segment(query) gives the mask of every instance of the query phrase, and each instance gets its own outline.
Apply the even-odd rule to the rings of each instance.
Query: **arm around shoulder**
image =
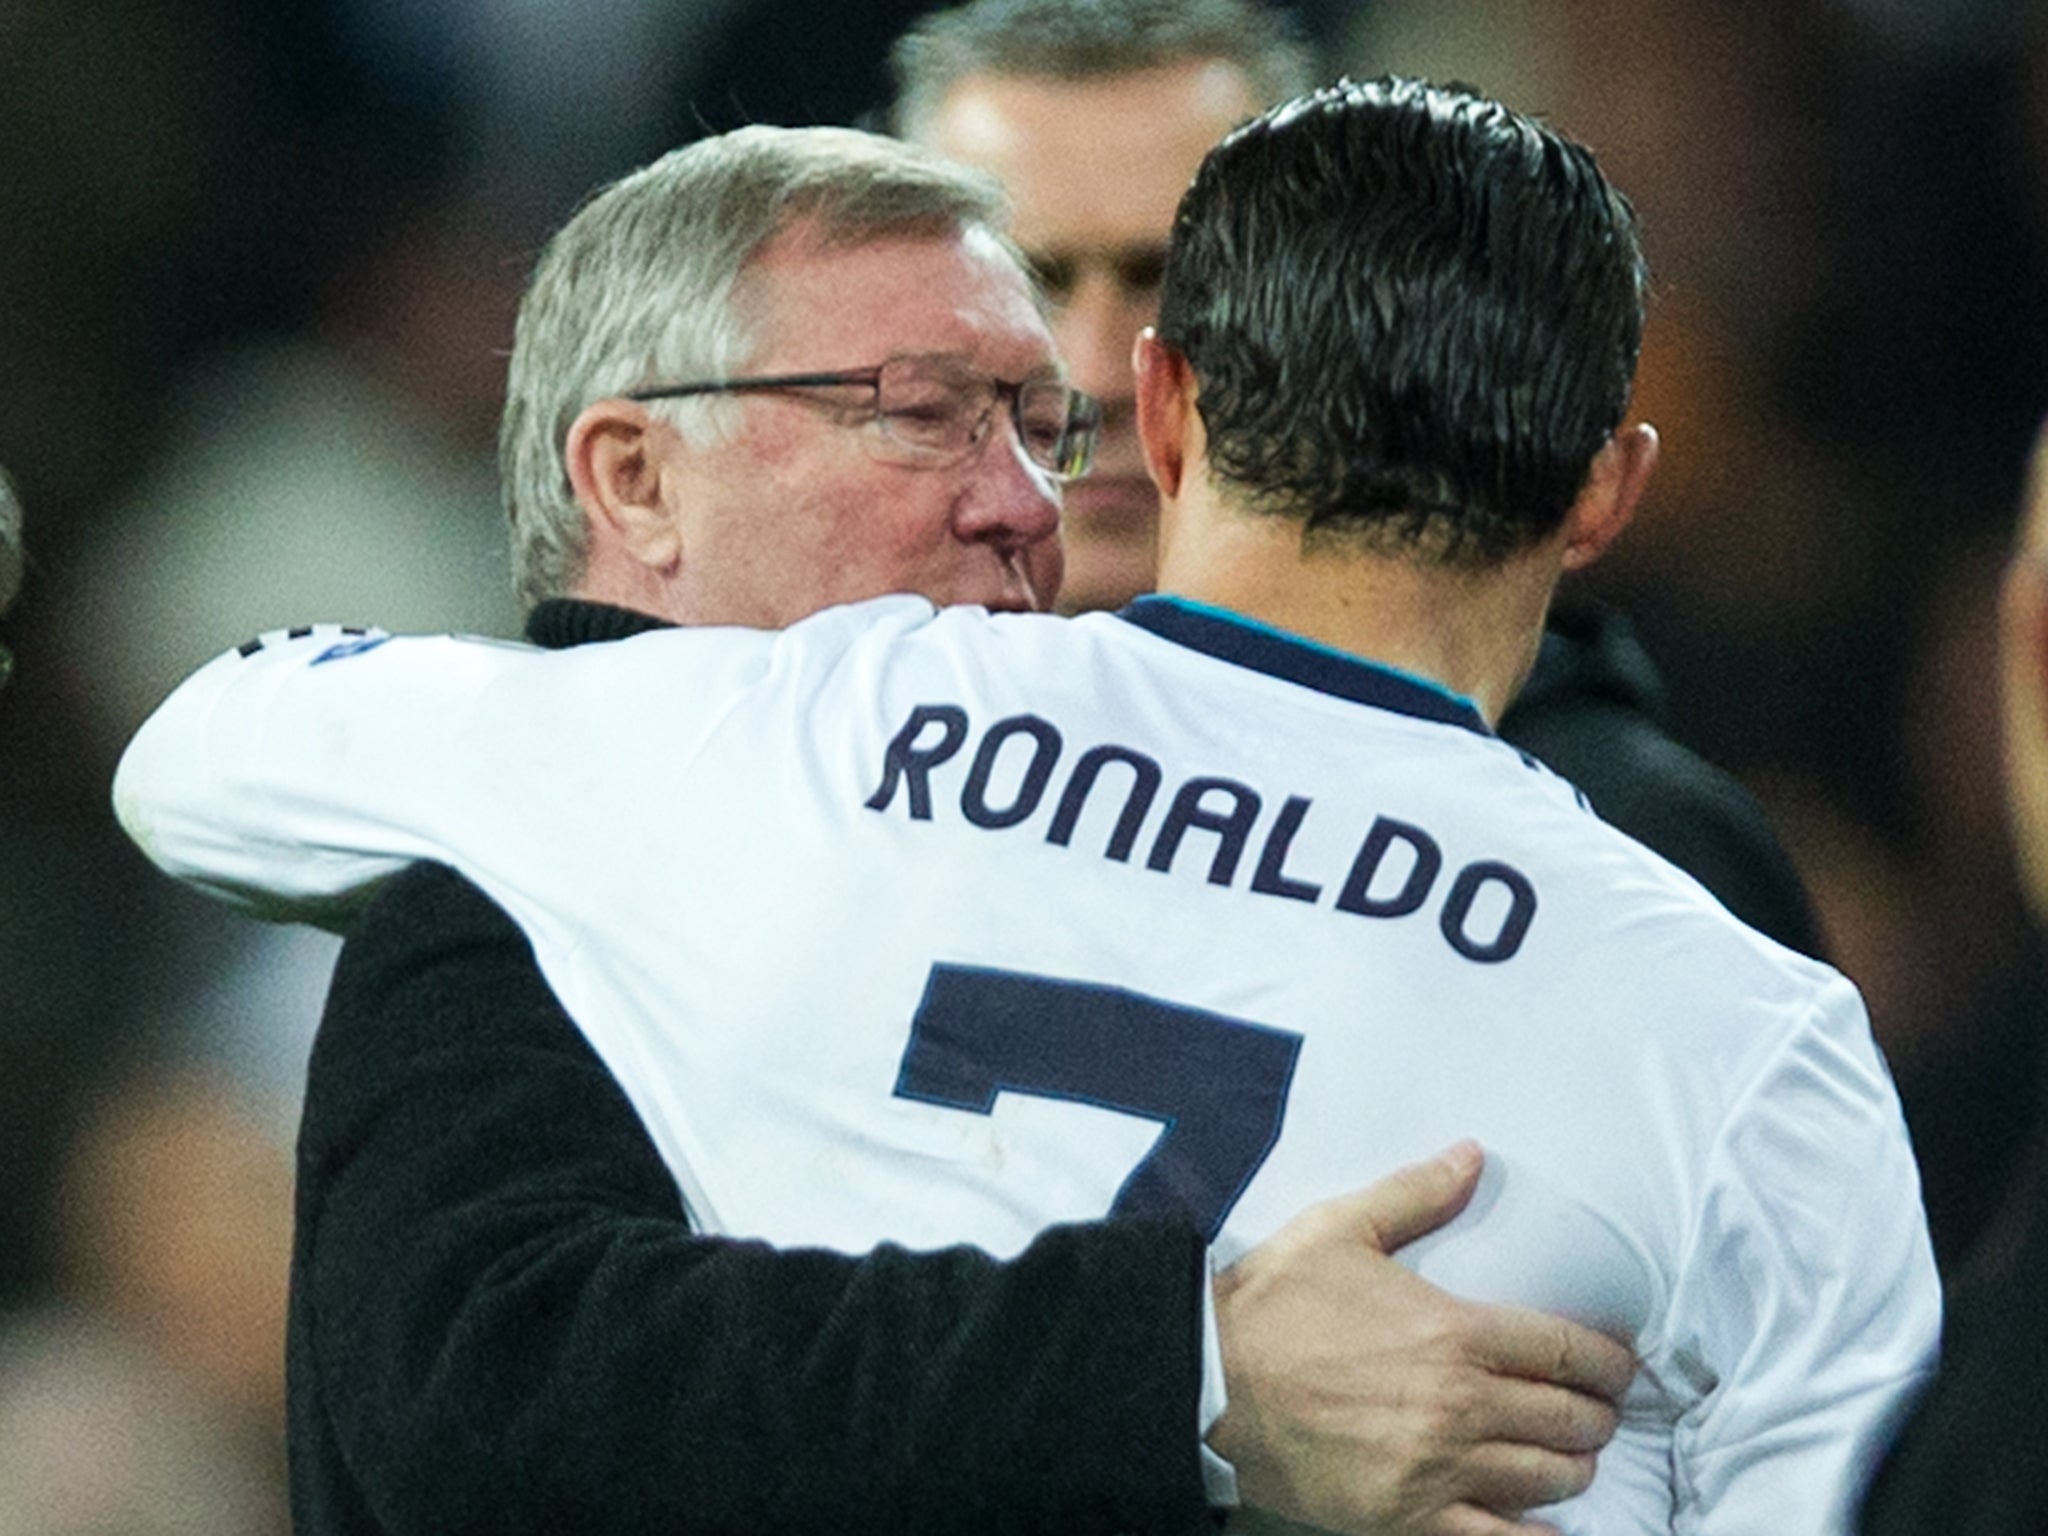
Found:
[[[472,887],[444,869],[421,867],[392,882],[345,951],[313,1061],[302,1144],[291,1345],[294,1499],[311,1531],[352,1529],[307,1514],[365,1504],[397,1530],[676,1532],[733,1530],[1186,1530],[1206,1518],[1194,1430],[1200,1378],[1201,1247],[1193,1231],[1168,1223],[1057,1228],[1007,1264],[976,1251],[791,1252],[691,1233],[673,1181],[622,1093],[547,990],[516,927]]]

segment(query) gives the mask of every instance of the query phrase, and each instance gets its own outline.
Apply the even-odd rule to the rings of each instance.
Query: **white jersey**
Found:
[[[1175,1206],[1193,1210],[1226,1262],[1305,1206],[1473,1135],[1490,1153],[1473,1208],[1406,1254],[1424,1276],[1464,1295],[1558,1311],[1631,1338],[1643,1365],[1592,1491],[1546,1515],[1570,1533],[1842,1533],[1865,1469],[1933,1362],[1940,1303],[1910,1146],[1857,992],[1842,976],[1743,927],[1687,876],[1596,819],[1569,785],[1490,734],[1468,704],[1419,681],[1191,604],[1150,598],[1120,617],[997,616],[892,598],[830,611],[785,632],[673,630],[555,653],[475,640],[298,632],[217,660],[175,694],[130,747],[115,787],[123,822],[165,870],[274,915],[315,915],[411,858],[444,860],[474,879],[527,929],[546,977],[633,1100],[704,1230],[846,1249],[972,1241],[1009,1254],[1050,1223]]]

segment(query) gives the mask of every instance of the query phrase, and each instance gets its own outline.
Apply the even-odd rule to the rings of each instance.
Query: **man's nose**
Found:
[[[1156,320],[1156,294],[1131,290],[1105,264],[1089,263],[1078,273],[1074,286],[1055,314],[1052,329],[1074,385],[1107,402],[1128,399],[1135,393],[1130,359],[1136,333]]]
[[[1029,457],[1011,413],[998,406],[994,421],[973,462],[973,478],[958,505],[956,520],[962,537],[997,541],[1016,550],[1057,535],[1062,504],[1059,478]]]

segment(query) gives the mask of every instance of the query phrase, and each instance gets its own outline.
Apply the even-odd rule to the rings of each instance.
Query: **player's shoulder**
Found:
[[[1547,824],[1531,834],[1540,837],[1548,867],[1569,875],[1545,886],[1558,894],[1557,906],[1570,908],[1590,943],[1598,943],[1619,970],[1667,977],[1673,991],[1683,988],[1700,997],[1761,996],[1787,1006],[1835,1007],[1856,990],[1835,967],[1787,945],[1744,920],[1696,876],[1580,803],[1567,805],[1554,794],[1527,802],[1546,805]]]
[[[424,676],[436,673],[470,675],[498,667],[509,659],[547,654],[523,640],[458,632],[398,633],[374,625],[317,621],[262,631],[216,657],[192,681],[197,682],[211,674],[217,682],[232,683],[237,677],[261,675],[288,689],[296,676],[310,681],[353,676],[360,671],[359,658],[376,658],[372,666],[382,676]]]
[[[995,612],[977,605],[940,606],[921,596],[896,594],[828,608],[803,619],[772,638],[776,671],[917,668],[976,671],[994,667],[1013,669],[1027,666],[1034,655],[1071,654],[1101,616],[1069,618],[1040,613]]]
[[[1731,913],[1715,896],[1679,871],[1691,899],[1669,935],[1657,945],[1651,975],[1675,1016],[1689,1016],[1700,1031],[1717,1038],[1725,1037],[1737,1017],[1751,1022],[1755,1046],[1768,1052],[1793,1041],[1834,1042],[1827,1050],[1846,1048],[1859,1057],[1872,1055],[1874,1046],[1866,1003],[1857,985],[1835,966],[1785,945]]]

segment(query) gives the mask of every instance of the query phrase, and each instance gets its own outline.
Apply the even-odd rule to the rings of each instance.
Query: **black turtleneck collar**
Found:
[[[557,598],[544,600],[530,610],[524,627],[527,640],[547,649],[564,649],[590,643],[620,640],[651,631],[675,627],[669,622],[636,610],[579,599]]]

